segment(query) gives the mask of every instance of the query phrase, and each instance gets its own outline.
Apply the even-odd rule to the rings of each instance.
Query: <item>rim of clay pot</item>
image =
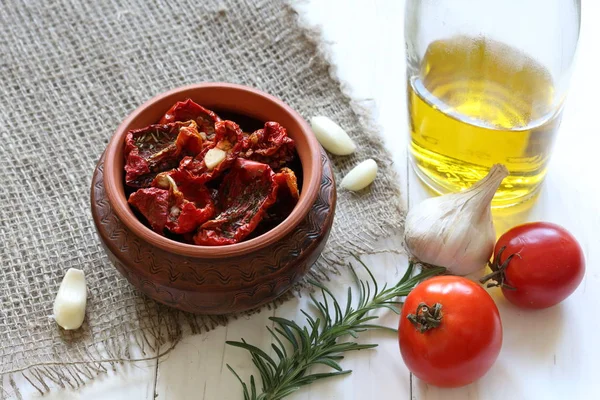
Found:
[[[143,104],[131,113],[118,127],[106,148],[104,171],[104,184],[107,196],[116,215],[135,235],[161,249],[186,256],[202,258],[220,258],[244,255],[273,244],[294,230],[307,215],[316,199],[321,182],[322,168],[320,157],[320,146],[306,121],[295,111],[282,101],[271,95],[250,87],[230,83],[216,82],[195,84],[177,88],[158,95]],[[303,185],[298,203],[287,218],[271,230],[255,238],[235,244],[220,246],[201,246],[183,243],[161,236],[143,224],[134,214],[127,202],[124,185],[124,143],[127,132],[157,122],[172,105],[187,98],[191,99],[206,107],[247,116],[262,121],[277,121],[288,130],[288,134],[294,139],[302,167],[303,175]]]

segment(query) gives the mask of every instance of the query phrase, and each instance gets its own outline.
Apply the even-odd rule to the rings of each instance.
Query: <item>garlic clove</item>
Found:
[[[83,322],[85,315],[85,311],[87,299],[87,292],[85,276],[82,270],[70,268],[65,275],[61,283],[54,302],[53,310],[55,319],[58,325],[67,330],[72,330],[80,328]]]
[[[346,175],[342,180],[340,184],[342,188],[353,191],[358,191],[363,189],[370,185],[374,180],[376,176],[378,168],[376,162],[372,159],[367,159],[356,166],[350,171]]]
[[[222,162],[225,158],[227,153],[221,149],[215,148],[211,148],[213,149],[208,150],[204,158],[205,164],[208,170],[212,170]]]
[[[356,146],[345,130],[329,118],[324,116],[315,116],[310,120],[312,129],[320,144],[328,151],[336,155],[347,155],[351,154],[356,150]]]
[[[496,237],[491,212],[491,202],[495,193],[503,179],[508,175],[508,170],[503,165],[497,164],[492,167],[488,175],[465,191],[426,199],[411,209],[407,215],[405,225],[405,242],[412,255],[420,261],[426,263],[446,267],[450,273],[458,275],[467,275],[485,267],[493,251]]]

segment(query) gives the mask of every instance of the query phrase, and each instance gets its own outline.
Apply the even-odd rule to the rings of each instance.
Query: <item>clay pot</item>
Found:
[[[116,267],[134,286],[153,299],[185,311],[207,314],[220,314],[243,311],[259,306],[280,296],[302,277],[318,257],[326,242],[333,220],[336,198],[335,186],[329,161],[306,122],[293,110],[277,98],[248,87],[225,83],[205,83],[178,88],[157,96],[136,109],[116,130],[94,172],[91,194],[91,206],[96,228],[109,257]],[[292,213],[275,228],[257,237],[234,245],[218,246],[199,246],[173,241],[154,232],[137,219],[127,202],[124,186],[124,140],[127,132],[156,122],[174,103],[188,98],[210,109],[245,116],[260,121],[277,121],[286,128],[290,137],[294,139],[302,167],[303,183],[300,198]]]

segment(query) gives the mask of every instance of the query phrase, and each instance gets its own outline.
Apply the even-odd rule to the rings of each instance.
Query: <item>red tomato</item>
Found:
[[[439,276],[424,281],[411,291],[403,305],[399,327],[399,341],[402,357],[409,370],[420,379],[430,384],[441,387],[457,387],[469,384],[483,376],[491,367],[497,358],[502,345],[502,327],[498,310],[492,298],[481,286],[463,277],[449,276]],[[430,322],[421,323],[427,317]],[[427,305],[428,309],[424,310],[421,305]]]
[[[512,228],[501,236],[495,246],[493,270],[500,270],[491,278],[495,279],[502,288],[503,293],[508,300],[519,307],[537,309],[549,307],[559,303],[573,293],[583,279],[585,268],[585,261],[583,251],[574,237],[565,229],[555,224],[543,222],[534,222]]]

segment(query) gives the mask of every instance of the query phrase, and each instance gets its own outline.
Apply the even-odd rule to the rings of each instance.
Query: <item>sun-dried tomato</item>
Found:
[[[202,150],[202,138],[198,132],[196,123],[192,121],[178,122],[167,124],[157,124],[128,132],[125,145],[125,158],[126,184],[133,187],[147,187],[158,173],[177,167],[181,158],[185,156],[194,156]]]
[[[181,181],[179,186],[172,177],[172,172],[165,172],[157,175],[152,183],[153,187],[139,189],[129,196],[129,204],[138,210],[146,219],[149,225],[158,233],[164,234],[164,228],[175,234],[186,234],[194,231],[202,224],[214,216],[215,212],[215,206],[210,190],[202,185],[196,185]]]
[[[286,129],[276,122],[266,122],[263,128],[251,133],[244,133],[235,122],[221,119],[213,112],[188,99],[177,103],[163,116],[159,123],[145,128],[128,132],[125,145],[126,170],[126,185],[139,189],[129,197],[130,206],[140,212],[153,230],[174,240],[203,245],[221,245],[232,244],[264,233],[281,223],[292,211],[299,199],[298,182],[293,171],[296,154],[294,142],[287,134]]]
[[[286,167],[285,167],[280,170],[280,172],[276,173],[274,178],[276,183],[278,184],[278,195],[288,195],[292,199],[296,201],[299,199],[299,192],[297,183],[297,179],[294,171]]]
[[[226,120],[215,123],[215,133],[213,145],[205,146],[202,152],[194,158],[188,156],[182,160],[179,167],[180,172],[185,174],[197,184],[202,184],[209,181],[218,176],[224,171],[230,167],[237,158],[245,143],[243,133],[240,127],[233,121]],[[211,169],[205,163],[204,158],[208,152],[213,148],[220,149],[226,153],[225,157],[218,165]]]
[[[212,246],[238,243],[249,235],[257,226],[265,214],[266,210],[275,202],[276,198],[278,185],[275,181],[275,175],[270,167],[266,164],[246,160],[241,158],[237,158],[230,171],[221,184],[218,191],[217,208],[222,211],[215,218],[204,223],[194,237],[195,244]]]
[[[201,106],[190,99],[180,102],[178,102],[169,109],[159,122],[163,124],[179,121],[184,122],[189,120],[193,120],[197,123],[199,131],[205,133],[205,139],[212,140],[215,134],[215,123],[221,120],[216,113]]]
[[[190,122],[189,126],[184,126],[180,128],[175,144],[177,151],[177,157],[186,156],[194,156],[198,154],[202,151],[203,147],[203,139],[199,133],[198,128],[195,124],[191,123]]]
[[[297,204],[299,197],[299,192],[295,173],[290,168],[282,168],[279,173],[275,174],[274,180],[277,185],[277,193],[275,202],[267,211],[265,215],[251,236],[255,237],[265,233],[274,228],[287,218]]]
[[[193,232],[202,224],[214,216],[215,208],[211,193],[204,185],[198,185],[184,180],[176,181],[181,176],[171,172],[166,172],[158,175],[151,185],[169,190],[169,210],[165,226],[171,232],[177,234],[183,234]]]
[[[291,161],[294,157],[294,142],[287,134],[286,129],[276,122],[266,122],[263,129],[258,130],[249,135],[246,139],[246,147],[244,152],[240,156],[247,159],[264,163],[269,164],[272,169],[278,169]]]
[[[128,201],[130,205],[137,209],[146,219],[151,228],[158,233],[162,234],[167,223],[169,211],[169,200],[170,196],[169,192],[170,191],[154,187],[139,189],[135,192],[131,194]]]

